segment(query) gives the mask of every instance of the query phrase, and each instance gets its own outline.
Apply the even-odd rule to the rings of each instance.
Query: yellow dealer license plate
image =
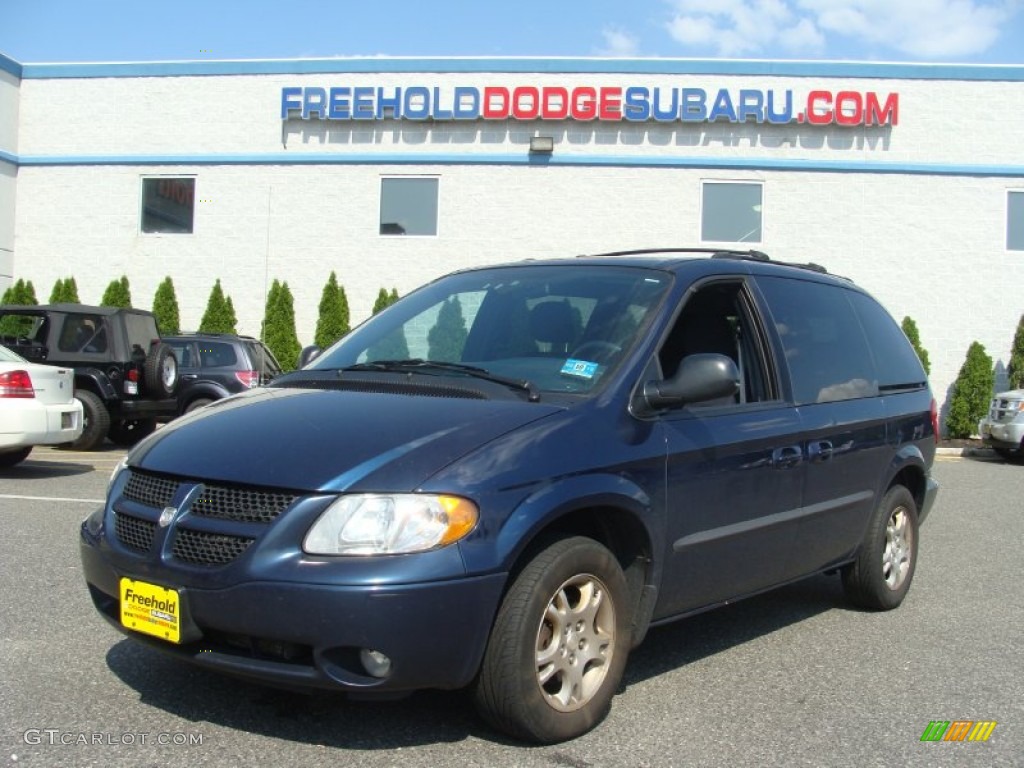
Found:
[[[122,577],[120,585],[121,624],[129,629],[148,634],[176,643],[180,642],[180,596],[177,591],[140,581]]]

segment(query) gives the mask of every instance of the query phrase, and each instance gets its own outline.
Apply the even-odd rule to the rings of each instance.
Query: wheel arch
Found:
[[[899,485],[906,487],[913,497],[919,513],[919,524],[923,521],[928,479],[928,471],[923,454],[912,444],[903,447],[894,457],[893,462],[890,468],[889,479],[879,496],[879,500],[893,487]]]

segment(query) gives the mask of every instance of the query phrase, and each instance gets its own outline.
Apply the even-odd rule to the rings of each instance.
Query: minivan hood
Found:
[[[413,491],[430,476],[467,453],[518,427],[561,411],[562,407],[511,400],[483,400],[345,391],[261,388],[208,406],[167,425],[137,447],[129,456],[129,464],[142,469],[206,480],[306,491]]]

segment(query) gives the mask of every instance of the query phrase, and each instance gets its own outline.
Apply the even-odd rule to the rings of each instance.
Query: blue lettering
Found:
[[[349,98],[350,89],[346,87],[331,87],[329,91],[328,111],[327,115],[328,119],[335,120],[341,120],[350,119],[351,115]]]
[[[739,101],[740,103],[738,117],[739,122],[746,122],[748,117],[758,123],[764,122],[764,95],[762,91],[741,89]]]
[[[327,98],[325,89],[317,87],[308,87],[303,90],[302,119],[309,119],[311,114],[315,113],[319,119],[324,119],[327,106]]]
[[[450,109],[443,109],[441,104],[440,91],[440,87],[433,87],[433,105],[434,107],[432,117],[436,120],[449,120],[453,119],[453,111]]]
[[[709,122],[713,122],[722,117],[726,118],[730,122],[734,123],[738,122],[730,94],[727,89],[720,89],[716,97],[708,118]]]
[[[430,115],[430,91],[425,87],[418,87],[414,86],[406,89],[403,101],[403,117],[408,119],[417,120],[422,120],[427,119]]]
[[[785,124],[793,121],[793,96],[792,91],[788,90],[784,91],[785,99],[784,111],[778,112],[775,111],[775,90],[768,90],[767,95],[767,107],[766,114],[768,122],[774,124]]]
[[[301,102],[299,98],[303,90],[298,87],[283,87],[281,93],[281,119],[284,120],[288,118],[291,111],[297,110],[301,109]]]
[[[707,120],[708,115],[706,103],[707,99],[707,94],[704,89],[696,88],[684,88],[682,91],[682,101],[681,120],[688,122],[702,122]]]
[[[480,94],[479,89],[472,87],[455,87],[454,94],[453,115],[455,119],[462,119],[471,120],[479,118],[480,114]]]
[[[384,87],[377,88],[377,98],[375,118],[379,120],[389,118],[399,118],[401,115],[401,88],[395,88],[393,92],[393,96],[386,96]]]
[[[655,120],[665,122],[677,120],[679,116],[679,93],[677,89],[671,89],[671,106],[666,110],[661,108],[661,88],[655,87],[652,102],[652,109]]]
[[[631,87],[626,89],[624,96],[623,111],[623,116],[625,120],[632,121],[646,121],[650,119],[651,112],[650,103],[650,94],[649,89],[642,87]]]
[[[353,89],[352,106],[352,118],[358,120],[371,120],[375,118],[373,101],[374,89],[371,87],[357,87]]]

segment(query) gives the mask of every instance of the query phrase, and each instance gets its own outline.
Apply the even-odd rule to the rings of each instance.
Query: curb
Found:
[[[970,457],[981,457],[990,458],[996,455],[994,449],[983,447],[938,447],[936,450],[936,455]]]

